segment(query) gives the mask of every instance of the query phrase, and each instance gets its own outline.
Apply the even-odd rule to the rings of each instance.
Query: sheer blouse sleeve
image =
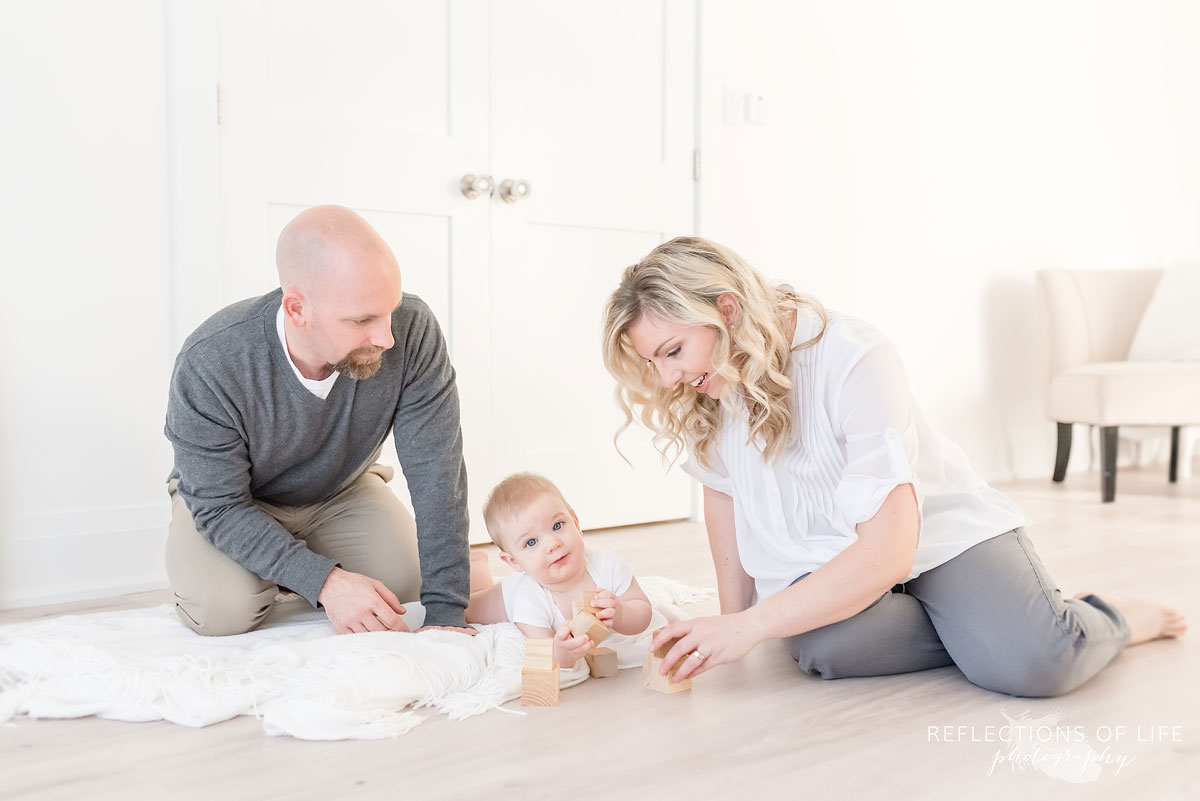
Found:
[[[916,464],[918,456],[918,439],[906,374],[896,348],[880,334],[875,332],[850,360],[841,380],[830,382],[831,416],[844,438],[847,460],[846,468],[835,492],[835,504],[850,525],[855,526],[874,517],[888,495],[895,487],[908,483],[914,484],[919,506],[923,497],[916,481]]]
[[[700,464],[692,448],[688,447],[688,460],[681,465],[681,469],[704,485],[712,488],[731,497],[733,493],[732,483],[728,471],[714,447],[710,450],[709,459],[712,468],[706,468]]]

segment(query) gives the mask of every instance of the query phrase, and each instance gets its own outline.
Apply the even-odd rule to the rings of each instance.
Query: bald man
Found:
[[[231,305],[209,318],[185,341],[173,371],[165,431],[174,448],[175,464],[168,484],[173,506],[165,559],[180,620],[202,635],[230,635],[254,629],[268,613],[280,586],[294,591],[326,612],[337,633],[407,629],[402,602],[420,600],[425,609],[425,627],[463,628],[469,589],[467,489],[455,376],[438,323],[424,301],[403,292],[395,255],[374,229],[356,213],[335,205],[302,211],[280,234],[276,255],[280,289]],[[388,433],[392,434],[413,502],[416,520],[386,485],[394,471],[376,462]]]

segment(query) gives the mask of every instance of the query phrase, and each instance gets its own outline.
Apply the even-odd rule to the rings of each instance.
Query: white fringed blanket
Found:
[[[428,709],[457,720],[481,713],[519,696],[524,640],[513,624],[482,626],[477,636],[440,631],[406,634],[386,632],[336,636],[324,615],[298,600],[277,605],[262,628],[243,635],[215,638],[197,636],[179,622],[172,606],[71,616],[0,627],[0,724],[15,718],[66,718],[92,715],[123,721],[165,720],[197,728],[245,714],[261,718],[266,733],[314,740],[373,739],[403,735],[425,719],[416,709]],[[654,619],[646,633],[618,645],[620,667],[640,666],[652,630],[668,621],[690,617],[680,606],[712,597],[712,590],[694,590],[665,578],[638,579],[654,606]],[[583,660],[574,669],[561,671],[561,687],[570,687],[589,678]],[[424,614],[419,604],[407,604],[406,622],[415,630]]]

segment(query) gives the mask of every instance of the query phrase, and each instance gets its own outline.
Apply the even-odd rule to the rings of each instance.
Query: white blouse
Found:
[[[895,346],[875,328],[859,320],[831,312],[825,334],[815,346],[794,352],[791,364],[793,431],[777,462],[767,463],[759,447],[749,443],[747,420],[726,411],[710,458],[712,469],[702,467],[691,451],[683,470],[707,486],[733,497],[737,546],[744,570],[754,579],[759,602],[827,562],[857,539],[856,526],[875,515],[892,489],[907,482],[914,485],[920,512],[920,535],[909,579],[944,563],[978,543],[1030,522],[1010,499],[987,485],[972,469],[963,451],[936,431],[925,419],[909,390],[905,372]],[[820,319],[801,306],[793,345],[804,342],[820,331]]]

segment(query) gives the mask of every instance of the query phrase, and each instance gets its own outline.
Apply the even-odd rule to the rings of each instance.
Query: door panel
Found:
[[[508,69],[520,72],[522,80],[505,88],[520,114],[508,123],[520,127],[522,138],[533,152],[546,150],[579,156],[655,165],[661,162],[663,153],[664,31],[663,2],[605,3],[603,13],[589,15],[585,24],[580,24],[578,9],[557,1],[524,4],[524,13],[504,8],[498,19],[498,40],[509,44],[499,56],[508,63]],[[513,47],[508,37],[518,38],[523,44]]]
[[[450,90],[448,64],[453,30],[447,19],[448,4],[443,2],[397,3],[392,0],[360,0],[332,3],[327,0],[271,0],[266,8],[267,94],[268,113],[275,118],[290,118],[334,125],[361,126],[441,138],[449,132]],[[335,58],[322,57],[332,42],[337,43]]]
[[[492,116],[494,174],[497,180],[522,178],[530,181],[531,194],[511,205],[498,204],[493,212],[492,255],[494,309],[492,313],[496,445],[495,476],[518,469],[537,469],[558,482],[587,528],[687,517],[691,512],[691,481],[678,470],[666,471],[646,432],[634,427],[622,437],[621,448],[634,470],[618,454],[611,439],[623,418],[613,399],[614,384],[601,362],[601,314],[622,270],[664,239],[692,231],[693,65],[694,20],[692,3],[631,0],[604,4],[603,12],[584,17],[575,6],[543,0],[493,5]]]

